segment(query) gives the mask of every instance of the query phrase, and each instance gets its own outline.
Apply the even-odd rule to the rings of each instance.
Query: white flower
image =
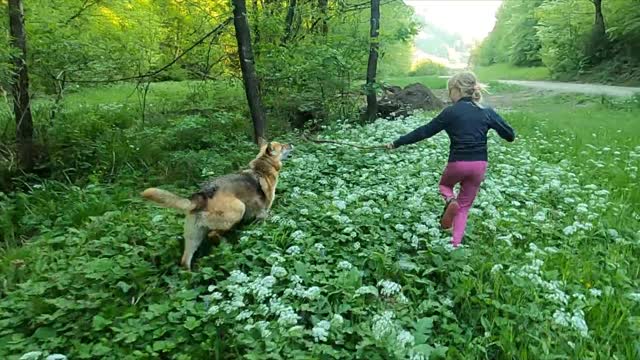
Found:
[[[240,284],[249,281],[249,277],[241,271],[237,270],[233,270],[228,278],[229,281]]]
[[[305,233],[301,230],[297,230],[291,234],[291,236],[294,240],[298,240],[302,239],[305,235]]]
[[[411,346],[414,344],[415,340],[414,336],[409,332],[405,330],[401,330],[398,334],[396,338],[397,344],[398,342],[399,347],[403,348],[407,346],[407,345]]]
[[[208,314],[213,315],[217,314],[219,312],[220,308],[220,307],[216,305],[212,305],[208,310]]]
[[[281,325],[295,325],[299,319],[299,317],[291,306],[282,305],[278,300],[270,299],[271,312],[279,316],[277,322]]]
[[[257,279],[250,283],[249,286],[254,295],[259,302],[271,296],[271,289],[276,281],[275,276],[267,276],[261,279]]]
[[[491,269],[491,273],[494,274],[504,269],[502,264],[495,264]]]
[[[576,227],[572,225],[565,227],[563,230],[564,235],[569,236],[573,234],[577,231]]]
[[[565,327],[570,327],[577,331],[581,336],[586,337],[588,336],[588,327],[584,318],[584,312],[581,310],[574,310],[573,314],[568,314],[562,307],[554,313],[553,317],[554,323],[560,326]]]
[[[395,314],[391,311],[386,311],[381,314],[378,314],[373,317],[372,324],[373,322],[372,329],[373,335],[376,340],[380,340],[389,335],[395,332],[395,325],[393,321]]]
[[[628,298],[632,300],[640,303],[640,293],[629,293],[627,296]]]
[[[370,294],[377,295],[378,293],[377,289],[375,287],[371,286],[362,286],[355,291],[356,295],[361,295]]]
[[[588,328],[585,320],[584,319],[584,314],[582,310],[575,310],[571,318],[571,324],[573,328],[577,330],[580,334],[580,335],[584,337],[588,337]]]
[[[277,278],[283,278],[283,277],[287,276],[287,272],[285,268],[278,266],[273,265],[271,271],[271,275]]]
[[[353,266],[350,262],[346,261],[340,261],[338,264],[338,268],[345,270],[350,270]]]
[[[321,293],[321,289],[319,287],[315,286],[309,288],[305,291],[304,292],[302,296],[311,300],[313,300],[317,298],[320,294]]]
[[[610,237],[614,239],[616,239],[620,237],[618,231],[614,229],[608,229],[607,232]]]
[[[589,290],[589,292],[592,296],[596,297],[600,297],[602,295],[602,291],[598,289],[594,288],[593,288]]]
[[[286,254],[287,253],[291,255],[295,255],[300,253],[301,251],[300,247],[296,245],[294,245],[290,247],[286,250]]]
[[[346,209],[346,203],[344,201],[338,200],[336,201],[334,201],[334,205],[340,210],[342,210]]]
[[[315,342],[321,341],[323,342],[327,341],[327,338],[329,334],[329,330],[331,325],[329,321],[324,320],[319,322],[313,327],[312,332],[313,337]]]
[[[36,360],[40,358],[40,355],[41,357],[43,353],[40,351],[33,351],[26,353],[20,357],[20,360]]]
[[[342,325],[344,321],[343,317],[339,314],[334,314],[333,319],[332,317],[331,323],[337,326],[338,326]]]
[[[243,311],[235,317],[236,322],[237,321],[240,321],[245,320],[249,318],[253,315],[253,312],[246,310]]]
[[[554,311],[553,320],[557,325],[564,326],[568,326],[570,317],[568,316],[570,315],[565,312],[564,313],[564,309]]]
[[[542,252],[537,246],[535,243],[529,243],[529,248],[531,252],[535,254],[535,253]]]
[[[260,321],[256,323],[256,327],[260,329],[261,333],[261,335],[263,338],[267,338],[272,335],[270,330],[268,330],[268,323],[264,321]]]
[[[453,306],[453,302],[450,298],[446,298],[443,300],[441,300],[441,302],[444,306],[448,307],[452,307]]]
[[[542,222],[546,220],[546,216],[545,212],[541,211],[537,213],[536,213],[533,218],[535,221]]]
[[[66,356],[62,354],[51,354],[46,357],[45,360],[67,360],[67,356]]]
[[[396,294],[400,292],[402,287],[398,284],[392,281],[386,280],[380,280],[377,285],[382,288],[381,290],[381,294],[388,297]]]

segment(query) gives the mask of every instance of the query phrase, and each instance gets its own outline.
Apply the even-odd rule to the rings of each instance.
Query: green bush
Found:
[[[409,76],[422,76],[443,75],[447,75],[448,71],[447,67],[439,63],[435,62],[431,60],[424,60],[415,66],[415,67],[411,72],[410,70]]]

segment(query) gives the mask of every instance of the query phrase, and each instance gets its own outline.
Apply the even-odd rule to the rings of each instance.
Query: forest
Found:
[[[504,0],[497,16],[497,21],[494,30],[474,51],[472,62],[484,66],[495,64],[508,64],[521,67],[543,66],[549,69],[552,76],[557,79],[572,80],[581,79],[604,83],[636,84],[640,82],[640,3],[635,0]]]
[[[494,29],[472,52],[469,67],[487,88],[477,109],[493,108],[515,129],[515,142],[504,142],[492,129],[487,136],[489,160],[486,175],[472,209],[462,246],[452,247],[450,230],[442,229],[443,200],[438,193],[439,179],[448,161],[450,141],[444,131],[416,144],[392,150],[383,145],[433,120],[442,109],[454,104],[446,78],[462,70],[413,58],[416,48],[443,58],[450,50],[465,51],[460,36],[431,25],[401,0],[0,0],[0,359],[16,360],[117,359],[608,359],[640,359],[640,193],[637,189],[640,165],[640,88],[624,87],[623,96],[602,84],[633,85],[640,80],[640,5],[637,0],[502,0]],[[214,241],[204,240],[193,259],[190,271],[181,267],[187,214],[156,206],[140,196],[146,188],[157,187],[195,202],[197,188],[211,179],[246,169],[257,154],[273,156],[275,142],[295,146],[279,171],[274,202],[264,218],[241,225]],[[436,106],[389,116],[381,116],[393,93],[402,91]],[[534,78],[565,87],[570,91],[543,90],[504,82]],[[590,81],[588,92],[561,81]]]

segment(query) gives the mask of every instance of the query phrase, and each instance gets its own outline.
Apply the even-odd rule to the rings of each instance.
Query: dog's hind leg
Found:
[[[206,235],[207,228],[198,223],[197,214],[188,214],[185,219],[184,232],[184,252],[181,260],[181,264],[186,270],[191,270],[191,264],[192,258]]]
[[[203,222],[209,230],[208,238],[215,238],[219,236],[223,233],[231,229],[235,225],[241,222],[247,209],[244,203],[238,199],[230,196],[223,199],[221,198],[217,204],[213,204],[208,210],[208,212],[203,213],[204,218]]]

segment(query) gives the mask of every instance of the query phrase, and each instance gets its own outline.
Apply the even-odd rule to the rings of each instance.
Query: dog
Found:
[[[168,191],[156,188],[148,188],[141,193],[142,197],[165,207],[180,210],[186,214],[184,226],[184,250],[181,260],[181,265],[190,272],[192,257],[202,242],[207,236],[213,240],[240,223],[255,219],[262,220],[266,218],[274,200],[279,173],[282,167],[282,161],[286,159],[293,149],[293,145],[274,142],[260,141],[260,150],[257,156],[249,164],[249,168],[236,173],[222,176],[211,180],[203,184],[198,192],[194,193],[189,199],[183,198]]]

